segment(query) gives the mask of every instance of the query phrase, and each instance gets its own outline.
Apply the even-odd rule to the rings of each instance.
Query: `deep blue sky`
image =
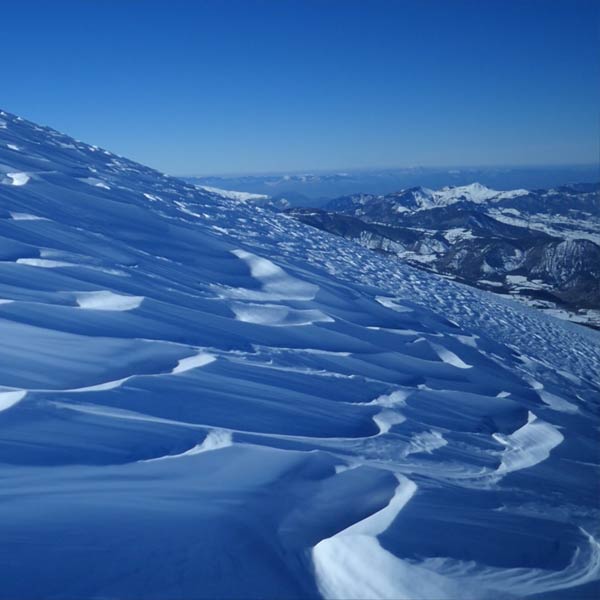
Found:
[[[404,1],[354,0],[238,0],[13,0],[0,7],[0,54],[3,58],[1,107],[173,174],[200,174],[387,166],[591,163],[598,161],[600,88],[599,0],[408,0]]]

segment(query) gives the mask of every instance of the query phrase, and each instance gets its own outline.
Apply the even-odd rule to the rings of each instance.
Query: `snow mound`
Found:
[[[308,325],[320,322],[333,322],[332,318],[317,309],[299,310],[280,305],[268,304],[240,303],[233,303],[231,307],[237,319],[244,322],[272,326],[297,326]]]
[[[262,297],[267,299],[310,300],[314,299],[318,291],[319,287],[291,276],[285,272],[282,268],[267,259],[241,249],[236,249],[231,252],[247,264],[250,269],[250,273],[257,281],[260,285],[263,293]]]
[[[539,419],[534,413],[529,412],[527,423],[518,430],[507,436],[497,433],[493,435],[494,439],[506,446],[506,450],[502,453],[502,460],[497,473],[505,473],[527,468],[535,465],[547,459],[551,451],[563,441],[564,437],[555,427]]]
[[[76,295],[76,301],[78,306],[83,309],[106,311],[128,311],[138,308],[144,300],[144,296],[128,296],[122,295],[106,290],[101,291],[87,292],[78,292]]]
[[[27,173],[23,172],[10,172],[5,174],[7,179],[1,182],[9,185],[18,186],[22,186],[28,183],[30,177]]]

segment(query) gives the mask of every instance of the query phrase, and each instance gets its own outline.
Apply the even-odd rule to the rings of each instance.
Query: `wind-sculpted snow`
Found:
[[[0,537],[0,598],[334,598],[594,598],[600,577],[599,514],[597,505],[600,335],[547,317],[519,305],[386,260],[357,245],[309,228],[290,218],[213,194],[2,112],[0,155]],[[24,185],[13,185],[15,172],[28,174]]]

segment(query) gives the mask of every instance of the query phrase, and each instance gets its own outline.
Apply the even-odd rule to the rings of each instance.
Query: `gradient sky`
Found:
[[[600,63],[600,2],[596,0],[339,0],[211,0],[15,0],[0,7],[0,49],[3,65],[0,104],[2,108],[173,174],[206,174],[392,166],[532,165],[598,162],[599,151]]]

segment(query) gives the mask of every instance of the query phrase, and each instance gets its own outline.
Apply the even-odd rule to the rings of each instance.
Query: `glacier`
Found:
[[[593,598],[600,594],[600,443],[600,334],[538,313],[522,305],[383,258],[352,242],[316,230],[290,217],[184,182],[6,112],[0,115],[0,599],[13,599],[382,598],[420,599]]]

